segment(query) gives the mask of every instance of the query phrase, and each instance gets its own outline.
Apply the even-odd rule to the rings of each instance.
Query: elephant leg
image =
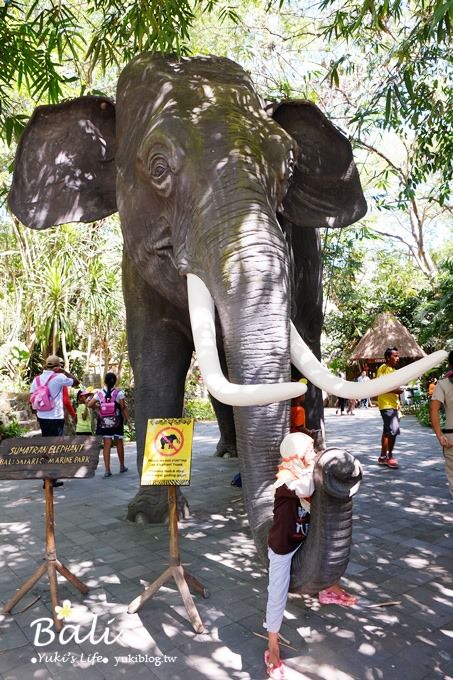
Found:
[[[321,337],[323,317],[322,258],[319,230],[313,228],[297,229],[290,229],[290,237],[294,261],[294,325],[315,355],[319,360],[321,355]],[[307,427],[311,429],[320,430],[320,435],[317,439],[317,447],[322,448],[324,444],[324,420],[322,391],[309,382],[304,405],[306,412]]]
[[[232,407],[219,401],[210,394],[210,399],[215,412],[218,423],[220,438],[216,447],[215,456],[220,457],[227,455],[230,457],[238,457],[236,442],[236,432]],[[220,365],[225,376],[228,377],[228,369],[226,361],[222,338],[222,330],[218,316],[216,314],[216,332]]]
[[[129,356],[134,373],[135,397],[135,415],[137,439],[137,466],[140,475],[142,467],[147,424],[148,419],[155,418],[182,417],[185,381],[193,350],[191,335],[188,323],[188,314],[164,300],[141,278],[125,252],[123,259],[123,289],[125,297]],[[166,487],[141,486],[137,494],[128,506],[128,519],[134,521],[158,523],[165,520],[168,508]],[[186,505],[181,493],[179,503],[181,509]]]
[[[215,452],[215,456],[222,457],[226,455],[230,457],[237,457],[236,434],[233,412],[233,408],[218,401],[214,397],[210,396],[211,402],[217,418],[219,428],[220,436]]]

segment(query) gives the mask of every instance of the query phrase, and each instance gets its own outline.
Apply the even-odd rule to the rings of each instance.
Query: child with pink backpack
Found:
[[[110,455],[112,444],[115,441],[120,465],[120,473],[124,473],[129,469],[125,466],[124,457],[124,421],[130,425],[130,419],[125,400],[124,393],[121,389],[115,388],[117,378],[114,373],[108,372],[104,379],[105,387],[94,395],[93,399],[87,402],[87,406],[91,408],[95,408],[97,413],[97,423],[96,434],[103,436],[103,454],[105,470],[104,479],[112,476],[110,465]]]

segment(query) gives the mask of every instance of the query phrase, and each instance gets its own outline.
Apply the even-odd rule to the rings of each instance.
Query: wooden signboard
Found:
[[[149,419],[147,429],[141,480],[141,485],[159,485],[168,487],[169,516],[169,567],[137,597],[129,604],[128,613],[134,613],[165,584],[171,579],[175,581],[192,624],[196,633],[201,633],[205,630],[189,589],[190,586],[204,597],[208,597],[208,591],[198,580],[183,567],[180,560],[177,509],[177,486],[186,486],[190,484],[192,443],[194,419],[171,418],[169,419]]]
[[[0,444],[0,479],[45,479],[84,478],[93,477],[98,464],[99,456],[99,438],[92,436],[66,436],[64,437],[48,437],[14,438],[4,440]]]
[[[141,479],[141,485],[178,486],[186,486],[190,484],[193,429],[194,420],[189,418],[170,418],[168,419],[149,419],[147,429]]]
[[[52,480],[60,478],[86,478],[93,477],[99,461],[99,438],[91,436],[66,436],[62,437],[40,437],[7,439],[0,443],[0,479],[44,479],[46,544],[45,560],[3,607],[3,612],[8,615],[15,606],[47,572],[49,580],[53,617],[56,630],[60,631],[63,625],[58,616],[56,607],[60,604],[58,592],[57,572],[83,593],[88,592],[88,587],[79,579],[57,558],[56,545]]]

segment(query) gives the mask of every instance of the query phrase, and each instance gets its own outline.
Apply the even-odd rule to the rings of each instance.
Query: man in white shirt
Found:
[[[55,355],[50,355],[46,360],[45,365],[45,369],[39,377],[40,385],[47,384],[54,405],[51,410],[37,411],[37,417],[43,437],[58,436],[63,436],[64,432],[63,386],[72,386],[77,387],[79,383],[78,379],[73,375],[63,369],[60,364],[61,358]],[[30,388],[30,393],[32,394],[39,388],[35,377]],[[63,482],[54,479],[53,486],[62,486]]]
[[[72,386],[77,387],[79,383],[78,379],[60,366],[61,359],[55,355],[50,355],[46,360],[45,365],[45,369],[39,377],[41,386],[48,382],[48,389],[55,406],[50,410],[43,411],[37,410],[37,416],[41,431],[43,436],[63,436],[64,422],[63,391],[62,390],[63,386]],[[38,385],[35,377],[32,383],[30,390],[31,395],[36,391]]]
[[[371,380],[364,369],[361,374],[357,379],[357,382],[361,383],[362,382],[367,382]],[[365,398],[361,400],[360,401],[360,408],[368,408],[369,406],[369,398]]]

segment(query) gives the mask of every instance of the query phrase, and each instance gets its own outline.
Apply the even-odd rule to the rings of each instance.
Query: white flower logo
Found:
[[[72,610],[71,603],[68,599],[63,601],[63,606],[58,606],[60,605],[55,606],[55,610],[57,617],[57,619],[61,620],[65,620],[70,618],[72,614]]]

